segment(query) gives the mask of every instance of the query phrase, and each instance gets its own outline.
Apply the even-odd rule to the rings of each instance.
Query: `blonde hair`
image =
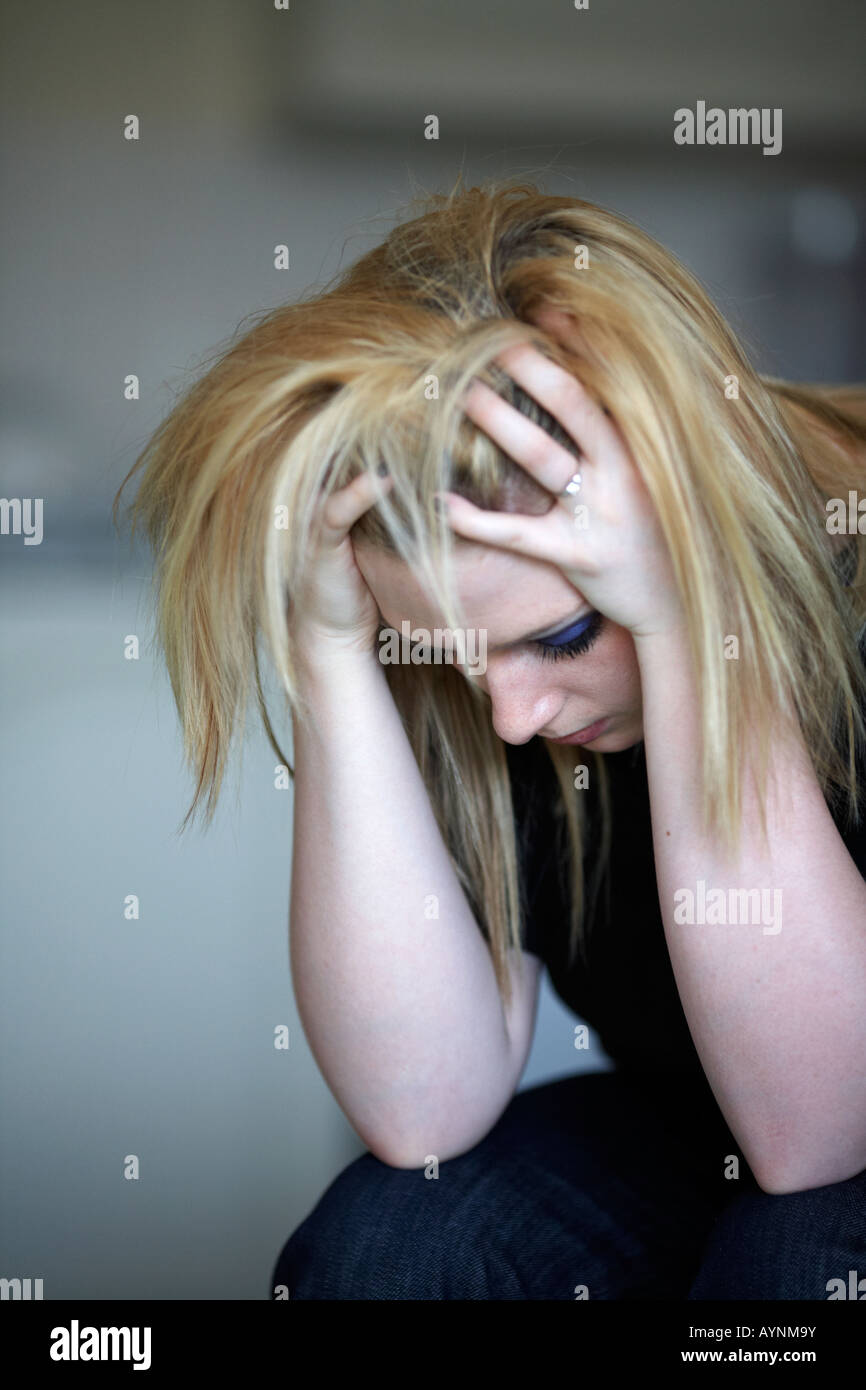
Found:
[[[197,788],[181,829],[203,803],[208,824],[215,809],[234,732],[243,728],[252,681],[269,741],[290,771],[267,712],[257,645],[262,635],[290,708],[306,719],[287,620],[302,598],[311,520],[323,497],[384,460],[395,481],[389,494],[357,522],[352,535],[403,557],[428,583],[451,627],[462,626],[453,580],[451,532],[431,501],[435,489],[455,489],[482,506],[537,512],[556,502],[464,415],[458,398],[476,375],[573,450],[562,428],[492,362],[506,345],[529,341],[573,372],[617,421],[658,511],[683,603],[700,692],[705,825],[736,848],[741,805],[738,748],[747,726],[764,752],[758,785],[765,786],[767,749],[783,709],[796,716],[826,799],[845,796],[849,821],[859,819],[856,753],[863,736],[866,677],[858,649],[866,596],[863,537],[853,534],[838,565],[828,552],[824,502],[860,485],[866,453],[866,393],[862,388],[791,384],[759,375],[700,283],[671,254],[624,217],[574,197],[546,195],[530,184],[495,181],[464,189],[459,182],[451,193],[414,201],[395,230],[315,295],[260,315],[183,395],[142,451],[117,494],[142,469],[131,525],[143,524],[154,553],[157,627]],[[506,951],[518,945],[524,907],[505,748],[491,727],[488,697],[455,665],[384,668],[456,872],[487,938],[502,998],[511,998]],[[584,808],[573,781],[574,749],[546,743],[562,796],[557,808],[568,830],[572,956],[585,941]],[[528,316],[544,304],[574,315],[581,335],[579,357],[534,325]],[[604,820],[594,880],[597,890],[609,845],[610,811],[604,754],[592,753]],[[724,640],[739,638],[739,660],[724,660]]]

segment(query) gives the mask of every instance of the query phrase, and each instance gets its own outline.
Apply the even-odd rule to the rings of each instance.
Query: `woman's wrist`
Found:
[[[368,642],[355,636],[342,637],[307,626],[302,632],[291,636],[291,650],[296,665],[306,673],[313,674],[323,671],[360,667],[368,668],[371,664],[378,665],[377,654],[373,647],[372,638]]]

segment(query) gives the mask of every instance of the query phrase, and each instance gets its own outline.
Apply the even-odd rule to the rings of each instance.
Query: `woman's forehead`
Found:
[[[571,616],[580,606],[582,598],[561,572],[550,563],[487,546],[471,544],[457,548],[454,553],[455,586],[470,623],[488,629],[493,645],[508,645],[530,631],[539,631]],[[403,558],[365,545],[356,545],[354,556],[385,620],[394,626],[406,618],[429,628],[447,626],[437,602]]]

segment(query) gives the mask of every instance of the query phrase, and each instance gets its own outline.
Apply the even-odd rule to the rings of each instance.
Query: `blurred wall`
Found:
[[[0,1276],[43,1277],[46,1298],[265,1298],[276,1252],[334,1176],[363,1148],[316,1070],[294,1006],[287,959],[292,793],[273,790],[273,754],[256,727],[210,833],[174,834],[190,797],[168,685],[149,642],[148,555],[114,536],[108,511],[117,486],[188,374],[250,314],[308,292],[383,236],[409,195],[495,174],[517,176],[616,208],[659,237],[701,277],[764,371],[808,380],[862,379],[866,373],[864,16],[858,0],[827,3],[593,0],[585,12],[557,0],[487,4],[325,0],[278,10],[239,3],[7,3],[0,20],[0,162],[4,215],[0,360],[0,496],[43,498],[42,544],[0,535],[2,690],[2,1043],[0,1050]],[[783,150],[675,146],[673,111],[697,103],[783,109]],[[573,1050],[573,1018],[545,988],[525,1086],[606,1059]],[[273,269],[274,244],[290,245],[290,270]],[[141,660],[123,659],[128,633],[142,638]],[[140,1155],[140,1180],[123,1178],[125,1155]],[[126,374],[140,376],[141,399],[124,400]],[[138,115],[140,140],[123,140],[123,120]],[[128,893],[140,896],[139,920],[123,917]],[[424,139],[425,117],[439,116],[439,140]],[[272,1047],[277,1025],[289,1027],[289,1050]]]

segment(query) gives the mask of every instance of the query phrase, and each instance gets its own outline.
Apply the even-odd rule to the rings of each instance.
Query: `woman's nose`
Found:
[[[527,671],[525,659],[519,662],[495,656],[489,659],[486,673],[480,680],[491,701],[491,713],[494,730],[503,741],[514,744],[521,744],[528,741],[541,729],[555,725],[566,696],[548,681],[534,677]]]

